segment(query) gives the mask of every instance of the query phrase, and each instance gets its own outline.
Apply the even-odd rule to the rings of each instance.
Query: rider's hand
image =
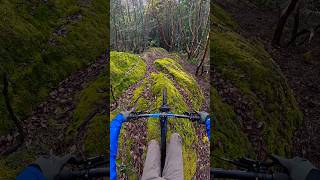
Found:
[[[124,121],[127,121],[127,119],[129,116],[133,111],[134,110],[129,110],[131,111],[124,111],[120,112],[124,117]]]
[[[292,180],[302,180],[307,179],[308,176],[312,169],[317,170],[316,167],[311,164],[310,161],[307,160],[300,157],[296,157],[292,159],[287,159],[276,155],[272,155],[271,158],[287,169]]]
[[[33,164],[38,165],[47,180],[53,180],[58,177],[59,174],[65,165],[72,160],[76,159],[73,156],[69,155],[68,155],[61,157],[51,155],[49,156],[42,156],[37,159]]]
[[[201,124],[205,124],[207,119],[209,118],[209,114],[207,112],[201,111],[202,112],[197,112],[200,117],[200,122]]]

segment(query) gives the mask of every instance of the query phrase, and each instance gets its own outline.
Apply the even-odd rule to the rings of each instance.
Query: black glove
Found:
[[[133,111],[134,110],[129,110],[131,111],[124,111],[120,112],[124,117],[124,121],[127,121],[127,119],[129,116]]]
[[[46,180],[53,180],[58,177],[58,176],[60,172],[66,164],[72,160],[75,160],[74,156],[68,155],[61,157],[51,155],[49,156],[42,156],[37,159],[33,164],[39,166],[43,174],[46,178]]]
[[[207,119],[209,118],[209,114],[207,112],[201,111],[202,112],[197,112],[200,117],[200,122],[201,124],[205,124]]]
[[[271,158],[287,169],[292,180],[306,180],[311,170],[315,169],[317,168],[307,160],[300,157],[296,157],[292,159],[287,159],[276,155],[272,155]]]

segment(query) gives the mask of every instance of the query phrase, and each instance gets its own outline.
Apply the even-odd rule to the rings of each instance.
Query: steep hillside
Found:
[[[211,49],[210,52],[213,59],[212,63],[213,85],[211,93],[211,107],[216,120],[213,136],[214,145],[212,155],[234,158],[245,155],[249,155],[258,159],[264,159],[268,153],[274,153],[283,155],[292,153],[292,141],[294,130],[302,123],[302,115],[298,108],[293,94],[279,68],[273,61],[269,54],[265,51],[263,45],[257,41],[251,41],[244,38],[236,32],[237,27],[237,23],[233,21],[230,15],[217,5],[213,5],[212,29]],[[213,161],[217,168],[221,165],[219,161]]]
[[[181,59],[176,55],[168,53],[166,50],[159,48],[151,48],[139,56],[127,53],[119,52],[111,52],[111,73],[116,75],[111,77],[111,84],[113,84],[115,99],[111,99],[113,102],[112,106],[111,119],[120,111],[134,107],[138,110],[152,112],[157,112],[161,104],[162,94],[162,89],[166,87],[168,96],[168,103],[173,113],[181,113],[192,110],[199,110],[204,102],[204,97],[203,92],[193,76],[186,72],[180,64]],[[160,125],[158,119],[146,119],[131,123],[126,123],[121,132],[119,149],[118,164],[123,166],[123,171],[119,174],[126,175],[132,178],[136,178],[142,175],[143,166],[146,154],[147,144],[151,139],[155,139],[160,140]],[[183,139],[183,149],[184,169],[185,179],[190,179],[198,174],[203,174],[208,173],[208,164],[204,164],[204,159],[209,158],[209,148],[207,139],[205,133],[197,133],[204,132],[204,127],[197,124],[186,121],[181,121],[174,119],[170,119],[168,126],[169,128],[167,138],[169,139],[173,132],[179,133]],[[206,157],[199,157],[200,146],[200,141],[207,145],[201,147],[206,153]],[[120,76],[123,81],[116,80]],[[130,76],[131,81],[127,80]],[[126,64],[126,66],[121,65]]]

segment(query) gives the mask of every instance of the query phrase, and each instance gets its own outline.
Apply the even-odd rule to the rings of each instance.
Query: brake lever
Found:
[[[141,114],[145,114],[144,113],[143,111],[138,111],[136,112],[131,112],[127,118],[128,120],[132,120],[137,119],[137,116]]]
[[[189,120],[190,118],[191,122],[195,122],[198,121],[198,123],[201,119],[200,115],[196,112],[185,112],[182,114],[189,116]]]

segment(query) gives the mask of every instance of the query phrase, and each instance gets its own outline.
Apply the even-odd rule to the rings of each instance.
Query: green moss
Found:
[[[204,97],[200,88],[195,80],[191,75],[184,71],[181,65],[176,62],[178,61],[168,58],[164,58],[162,59],[158,59],[154,62],[156,66],[157,67],[167,73],[168,73],[173,76],[173,77],[177,82],[186,92],[192,103],[194,109],[199,111],[201,107],[204,100]]]
[[[94,155],[101,154],[105,154],[106,152],[106,147],[108,147],[109,135],[106,130],[107,126],[106,127],[108,116],[107,114],[99,114],[101,115],[96,115],[88,126],[84,144],[85,147],[85,151],[89,154]]]
[[[196,164],[197,156],[192,146],[194,143],[198,141],[196,133],[192,123],[188,121],[182,121],[175,119],[170,119],[168,122],[168,128],[169,126],[167,137],[168,141],[172,133],[176,132],[182,137],[183,141],[183,150],[184,172],[184,179],[192,179],[196,169]],[[187,111],[188,109],[183,97],[175,87],[173,82],[163,73],[151,73],[152,83],[152,88],[151,90],[153,95],[157,97],[156,100],[156,107],[160,107],[162,100],[162,89],[165,88],[167,89],[167,101],[171,109],[171,112],[176,113],[181,113]],[[152,120],[148,122],[148,140],[155,139],[159,140],[160,135],[159,128],[160,130],[159,120]]]
[[[112,51],[110,54],[110,70],[111,68],[110,76],[110,80],[115,98],[119,96],[128,88],[133,84],[136,83],[143,78],[145,73],[146,73],[146,65],[144,61],[138,56],[133,54],[122,52],[118,52]],[[114,98],[110,97],[110,101],[112,102]]]
[[[228,29],[222,29],[214,28],[212,32],[213,33],[211,41],[210,54],[215,58],[212,62],[213,67],[221,76],[225,81],[232,83],[249,102],[251,111],[254,113],[254,120],[264,123],[264,128],[262,132],[262,136],[267,146],[268,153],[276,153],[282,155],[291,151],[293,132],[300,124],[302,120],[302,115],[298,108],[297,104],[289,87],[278,66],[276,66],[268,53],[264,49],[261,43],[247,40],[238,34]],[[224,103],[218,103],[214,100],[213,113],[217,113],[217,128],[221,128],[221,131],[225,137],[222,136],[219,138],[224,139],[225,143],[222,147],[215,147],[214,152],[219,152],[224,153],[223,147],[227,146],[232,147],[233,151],[237,149],[242,151],[242,153],[246,152],[252,154],[252,148],[247,145],[247,141],[245,135],[241,132],[234,110]],[[235,143],[232,137],[242,137],[241,144]],[[213,86],[213,97],[219,101],[219,96]],[[224,15],[219,16],[221,21],[224,19]],[[219,122],[228,123],[219,125]],[[227,130],[232,128],[232,132]],[[222,112],[222,116],[218,116]],[[223,11],[221,8],[219,11]]]
[[[108,80],[107,79],[106,74],[91,82],[88,86],[88,87],[81,91],[77,96],[77,104],[73,114],[73,120],[71,124],[68,128],[67,132],[72,138],[77,132],[77,130],[82,123],[84,121],[101,106],[107,101]]]
[[[59,82],[72,73],[91,62],[104,53],[107,48],[108,30],[108,22],[104,20],[108,18],[108,2],[101,0],[94,1],[85,6],[74,0],[62,1],[50,1],[46,2],[42,1],[17,3],[9,0],[3,0],[0,5],[0,59],[1,75],[3,71],[8,73],[11,81],[10,94],[13,107],[16,113],[22,119],[26,118],[33,108],[47,96],[51,88],[54,88]],[[3,101],[3,97],[0,95],[0,134],[5,134],[14,128],[13,123],[8,116]],[[68,17],[74,13],[80,13],[82,17],[79,21],[67,22]],[[54,35],[54,32],[62,26],[67,29],[68,33],[64,36]]]
[[[211,88],[211,99],[214,101],[211,101],[211,107],[213,114],[213,119],[214,121],[212,129],[214,129],[212,136],[213,142],[212,147],[214,151],[212,152],[217,156],[235,158],[241,157],[248,154],[250,152],[253,158],[255,156],[253,150],[249,141],[244,133],[242,132],[240,124],[236,117],[234,110],[229,104],[223,103],[215,88]],[[225,163],[216,159],[214,160],[211,156],[211,164],[219,164],[219,167],[224,166],[229,166]]]
[[[0,177],[3,179],[15,179],[18,173],[22,171],[25,167],[35,161],[35,155],[31,152],[24,150],[19,150],[12,154],[8,155],[4,160],[4,158],[0,159]]]
[[[238,25],[237,24],[233,19],[230,14],[225,11],[218,5],[214,3],[212,3],[211,10],[213,12],[213,16],[211,16],[211,20],[213,24],[214,23],[224,27],[227,27],[232,29],[236,29]]]
[[[163,73],[158,73],[160,74],[155,73],[151,73],[152,83],[152,85],[151,90],[153,95],[157,97],[155,107],[160,107],[162,103],[162,92],[165,87],[167,90],[167,103],[168,103],[170,107],[172,112],[178,113],[182,113],[188,110],[187,106],[182,95],[179,92],[172,81]]]
[[[136,110],[151,110],[156,113],[162,102],[162,92],[163,88],[167,88],[167,95],[168,103],[173,113],[182,113],[188,110],[188,108],[185,102],[184,98],[179,92],[175,86],[172,80],[170,80],[169,75],[164,73],[156,73],[152,72],[150,81],[144,79],[140,86],[136,88],[133,92],[133,97],[131,100],[131,105],[135,104]],[[193,148],[193,144],[198,141],[194,126],[191,122],[187,121],[180,121],[176,119],[169,119],[168,124],[168,131],[167,138],[169,142],[171,134],[175,132],[179,133],[183,139],[183,149],[184,169],[184,173],[185,179],[191,179],[196,171],[196,167],[197,155]],[[121,152],[126,153],[126,158],[124,163],[121,158],[118,160],[118,164],[122,163],[126,165],[126,171],[130,176],[134,176],[135,172],[133,164],[133,159],[130,158],[130,148],[132,143],[133,143],[131,139],[127,139],[124,147],[124,143],[123,136],[126,131],[123,127],[120,134],[119,147],[121,147]],[[160,128],[159,119],[148,119],[147,124],[147,140],[148,142],[153,139],[160,141]],[[152,95],[155,99],[151,101],[141,96],[146,90],[151,91]],[[111,113],[113,118],[120,110],[117,109]],[[143,159],[146,155],[146,152],[144,152]]]
[[[152,47],[148,49],[147,52],[152,52],[157,54],[164,55],[165,56],[169,54],[168,51],[162,48],[158,47]]]

